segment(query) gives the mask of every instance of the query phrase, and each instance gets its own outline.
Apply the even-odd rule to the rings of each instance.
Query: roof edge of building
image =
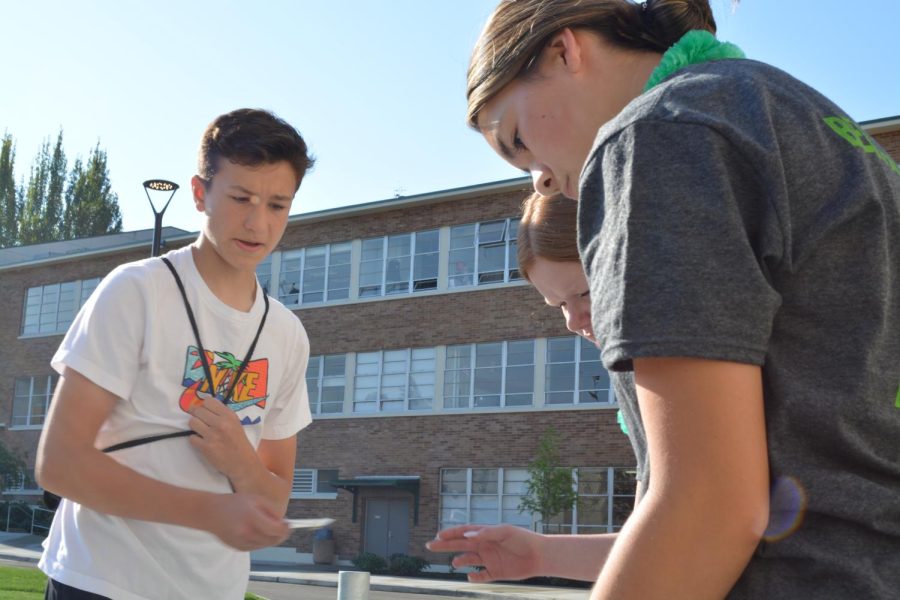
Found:
[[[888,133],[889,132],[900,131],[900,115],[896,115],[898,116],[886,117],[872,120],[862,121],[859,123],[866,132],[870,134]]]

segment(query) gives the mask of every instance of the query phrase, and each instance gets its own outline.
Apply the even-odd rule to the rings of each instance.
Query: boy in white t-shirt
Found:
[[[268,300],[256,280],[255,267],[276,247],[284,232],[294,195],[313,161],[301,136],[292,126],[264,110],[240,109],[219,117],[208,126],[201,141],[198,173],[191,180],[194,203],[206,220],[195,243],[165,255],[184,285],[184,299],[168,266],[159,257],[122,265],[106,277],[82,309],[51,362],[61,375],[38,448],[36,475],[42,487],[65,497],[56,513],[39,566],[49,577],[46,599],[105,598],[145,600],[192,598],[243,598],[249,573],[249,550],[275,545],[286,539],[289,530],[284,520],[294,469],[297,432],[311,422],[304,376],[309,354],[308,338],[298,318],[274,299]],[[105,454],[100,450],[129,440],[180,431],[194,433]],[[185,299],[193,311],[202,349],[187,314]],[[258,335],[251,357],[247,352]]]

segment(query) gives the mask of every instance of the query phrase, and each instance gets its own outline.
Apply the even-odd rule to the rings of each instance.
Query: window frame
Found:
[[[54,392],[59,379],[59,375],[54,373],[44,376],[27,376],[14,378],[13,402],[10,413],[10,431],[20,430],[41,430],[46,420]],[[40,424],[34,424],[32,421],[35,416],[34,411],[35,393],[34,391],[35,381],[43,378],[46,377],[47,392],[44,401],[44,409]],[[28,381],[27,409],[24,424],[17,424],[17,419],[21,420],[22,415],[16,415],[16,401],[24,397],[18,394],[18,385],[20,381],[27,381]]]
[[[344,414],[344,401],[347,391],[347,376],[346,372],[347,364],[347,353],[340,354],[314,355],[309,357],[309,365],[316,363],[317,368],[316,383],[316,387],[317,393],[315,399],[309,392],[310,386],[309,367],[307,367],[306,378],[310,411],[313,416],[337,415]],[[326,387],[324,383],[327,379],[338,377],[334,375],[325,376],[325,363],[328,358],[340,358],[343,365],[343,371],[340,376],[342,380],[340,410],[331,412],[322,412],[322,396]],[[326,386],[333,389],[338,386]],[[329,401],[329,405],[334,404]]]
[[[558,336],[546,338],[546,347],[544,361],[544,405],[557,407],[574,406],[612,406],[616,404],[614,392],[610,376],[600,360],[599,350],[596,350],[597,356],[596,360],[583,360],[583,351],[587,341],[576,335],[570,336]],[[593,402],[582,402],[581,397],[583,392],[588,393],[595,390],[581,389],[581,374],[586,362],[596,362],[606,374],[606,399]],[[550,389],[550,370],[552,365],[570,365],[574,366],[574,372],[571,390],[560,390],[559,393],[571,393],[571,398],[569,402],[549,402],[549,395],[555,391]],[[573,361],[563,361],[551,362],[551,346],[553,341],[571,340],[574,345]],[[602,392],[605,388],[599,388],[597,392]]]
[[[65,281],[34,286],[27,288],[24,296],[20,323],[19,336],[25,338],[50,336],[64,334],[75,320],[79,311],[99,284],[102,278],[94,278]],[[71,295],[65,302],[71,303],[71,308],[66,308],[61,311],[63,286],[72,286],[64,292]],[[47,324],[51,322],[47,317],[52,314],[53,329],[41,331],[43,319],[47,319]],[[55,295],[55,300],[51,302],[47,300],[48,294]],[[39,298],[36,303],[32,301],[35,296],[35,289]],[[34,320],[34,324],[29,324],[29,319]],[[49,310],[50,306],[54,306],[54,310]],[[57,288],[52,291],[48,288]]]
[[[339,469],[335,468],[295,468],[292,483],[290,495],[290,499],[308,499],[331,500],[337,499],[338,493],[336,488],[331,492],[321,492],[317,491],[321,479],[325,472],[335,472],[339,478]],[[298,488],[302,487],[304,481],[309,481],[307,487],[310,491],[304,491]]]
[[[442,396],[442,409],[448,411],[512,409],[536,409],[536,395],[534,382],[536,367],[536,339],[524,339],[522,340],[505,340],[493,342],[478,342],[467,344],[448,344],[443,367],[444,384]],[[508,404],[508,375],[511,368],[526,367],[531,367],[531,402],[527,404]],[[499,368],[501,375],[499,394],[499,404],[477,406],[477,397],[494,396],[484,394],[476,395],[476,379],[479,369],[483,371]],[[478,367],[478,348],[501,343],[501,360],[500,365]],[[509,364],[509,343],[529,342],[531,346],[531,363]],[[462,385],[460,381],[448,383],[448,373],[465,371],[469,370],[468,392],[467,396],[456,395],[450,396],[446,393],[449,385]],[[450,359],[450,348],[469,348],[468,367],[451,369],[447,366]],[[468,398],[467,406],[458,406],[458,400],[464,397]],[[448,405],[448,398],[457,399],[457,405]]]
[[[519,271],[517,257],[518,226],[521,217],[509,217],[504,219],[498,219],[450,226],[447,264],[448,272],[448,289],[465,288],[520,282],[524,279]],[[502,246],[504,254],[501,279],[486,280],[485,276],[491,273],[500,273],[501,271],[482,271],[483,250]],[[457,234],[461,237],[469,237],[470,234],[460,232],[474,226],[471,246],[454,246],[454,235]],[[499,223],[503,224],[498,238],[488,240],[488,233],[482,231]],[[455,272],[456,263],[465,263],[468,269],[464,274]],[[458,258],[462,254],[472,252],[471,264]],[[464,277],[471,279],[467,282],[459,280]]]
[[[387,349],[356,353],[356,357],[353,376],[352,403],[352,414],[357,415],[417,413],[433,412],[434,406],[437,376],[437,347],[418,347],[416,348],[407,348]],[[428,407],[410,408],[410,400],[428,400],[427,396],[410,397],[410,391],[413,386],[411,380],[413,375],[418,374],[429,373],[429,371],[413,371],[413,360],[429,360],[425,358],[414,358],[414,352],[431,352],[432,370],[432,395]],[[384,385],[385,376],[398,375],[404,375],[404,391],[402,408],[394,410],[385,410],[384,402],[398,402],[398,400],[390,400],[382,397],[384,387],[398,387]],[[405,369],[401,372],[385,373],[385,354],[405,352]],[[377,386],[360,388],[357,381],[362,377],[377,377]],[[375,400],[357,400],[357,392],[361,389],[375,391]],[[364,364],[377,364],[377,372],[371,373],[360,373],[360,366]],[[360,361],[360,356],[377,356],[377,361],[364,363]],[[358,406],[374,404],[376,410],[357,410]]]
[[[352,241],[343,241],[315,245],[281,251],[276,298],[287,307],[298,307],[320,305],[330,302],[349,300],[352,287]],[[313,269],[324,271],[321,290],[306,291],[305,287]],[[347,287],[331,287],[332,278],[336,277],[335,268],[346,267],[348,283]],[[324,256],[324,267],[308,267],[308,253],[321,250]],[[298,259],[298,269],[286,270],[286,262]],[[322,299],[306,301],[303,296],[307,294],[321,294]],[[347,258],[346,262],[335,262],[336,256],[346,254]],[[282,290],[288,285],[295,286],[286,291]],[[336,297],[336,292],[346,292]],[[295,300],[291,301],[291,296],[296,296]],[[287,279],[289,273],[293,278]]]

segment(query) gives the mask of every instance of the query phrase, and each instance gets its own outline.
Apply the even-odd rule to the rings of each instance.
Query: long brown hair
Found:
[[[701,29],[715,33],[716,26],[708,0],[649,0],[640,4],[627,0],[501,0],[482,32],[473,51],[468,70],[467,85],[468,112],[467,121],[476,131],[478,115],[483,106],[513,80],[533,74],[540,54],[556,33],[565,28],[590,30],[615,46],[636,51],[664,52],[690,30]]]
[[[517,250],[519,272],[525,279],[530,281],[528,272],[537,258],[560,262],[580,261],[576,239],[577,215],[578,203],[561,195],[549,197],[534,193],[522,203],[522,214],[518,229]]]

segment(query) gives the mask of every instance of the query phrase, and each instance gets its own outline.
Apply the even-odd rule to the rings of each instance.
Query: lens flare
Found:
[[[784,476],[776,479],[771,490],[769,523],[763,535],[765,541],[771,543],[780,541],[792,535],[800,526],[804,518],[807,506],[807,493],[803,486],[796,478],[789,476]]]

